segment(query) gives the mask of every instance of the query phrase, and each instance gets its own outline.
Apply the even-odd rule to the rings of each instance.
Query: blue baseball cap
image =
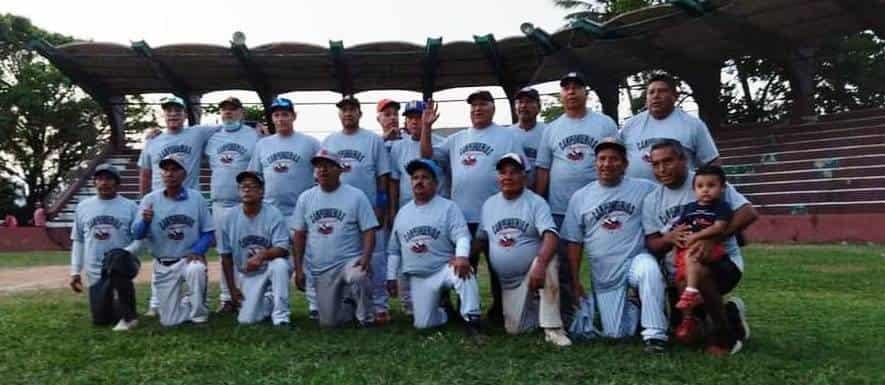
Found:
[[[419,100],[409,101],[406,105],[404,109],[403,116],[413,113],[422,114],[426,107],[426,103]]]
[[[436,161],[430,159],[418,158],[411,161],[406,165],[406,169],[407,173],[411,176],[416,170],[423,169],[429,171],[433,175],[435,180],[439,182],[442,177],[442,170]]]
[[[271,113],[276,110],[280,109],[289,111],[294,113],[294,103],[290,99],[286,98],[275,98],[269,108]]]

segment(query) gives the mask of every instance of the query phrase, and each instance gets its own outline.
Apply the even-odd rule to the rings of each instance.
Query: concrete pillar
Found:
[[[612,118],[615,122],[619,122],[619,83],[617,79],[605,78],[598,77],[594,78],[590,77],[591,87],[599,99],[602,106],[602,112]]]
[[[721,65],[703,65],[701,66],[693,66],[686,71],[682,71],[679,75],[681,79],[688,83],[692,90],[693,97],[699,109],[699,116],[713,132],[721,126],[724,112],[720,101],[721,93]]]
[[[187,95],[186,102],[187,106],[188,124],[191,126],[200,124],[202,112],[201,102],[202,94],[193,94]]]
[[[812,104],[812,97],[814,90],[814,82],[813,78],[817,68],[817,64],[815,58],[815,48],[805,48],[794,49],[790,54],[787,67],[792,103],[790,122],[801,122],[803,117],[814,114],[814,110]]]
[[[123,149],[126,145],[125,130],[125,105],[126,101],[123,96],[112,96],[101,103],[108,120],[110,127],[110,141],[115,150]]]

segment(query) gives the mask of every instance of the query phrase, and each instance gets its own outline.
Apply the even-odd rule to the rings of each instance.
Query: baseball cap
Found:
[[[436,161],[430,159],[418,158],[411,161],[406,165],[406,169],[407,173],[411,176],[416,170],[423,169],[429,171],[433,175],[435,180],[439,181],[442,175],[442,170]]]
[[[179,168],[186,170],[186,168],[182,160],[174,155],[168,155],[159,162],[159,167],[164,170],[167,166],[172,165],[176,166]]]
[[[520,155],[513,152],[504,154],[497,162],[496,165],[496,170],[500,170],[506,164],[512,164],[516,166],[520,169],[524,171],[526,168],[526,160]]]
[[[181,98],[175,95],[171,96],[164,97],[160,99],[160,106],[164,109],[171,105],[176,105],[182,108],[186,107],[184,100]]]
[[[405,106],[403,114],[404,116],[408,114],[413,113],[422,114],[426,107],[426,103],[417,99],[416,101],[409,101]]]
[[[626,148],[622,141],[615,137],[606,137],[601,140],[594,148],[594,153],[598,154],[601,150],[609,148],[614,149],[626,155]]]
[[[290,99],[286,98],[275,98],[271,104],[268,111],[272,112],[279,109],[282,110],[286,110],[294,113],[294,103]]]
[[[485,90],[482,90],[471,93],[466,100],[468,104],[472,104],[476,100],[483,100],[491,102],[494,102],[494,99],[489,91]]]
[[[322,147],[311,159],[311,164],[316,165],[318,161],[325,160],[329,161],[335,164],[338,168],[343,168],[340,158],[337,154],[326,149]]]
[[[101,173],[108,173],[118,181],[120,180],[120,174],[118,169],[113,165],[108,163],[104,163],[97,166],[93,173],[93,177],[97,177]]]
[[[578,83],[583,86],[586,86],[586,79],[584,75],[580,72],[569,72],[563,76],[560,80],[560,86],[562,87],[570,82],[574,82]]]
[[[351,95],[344,95],[342,99],[338,102],[337,101],[336,105],[339,109],[346,105],[355,105],[359,110],[360,106],[360,102],[359,101],[355,96]]]
[[[259,183],[259,185],[264,186],[264,180],[261,174],[253,171],[243,171],[238,173],[236,177],[236,182],[239,184],[243,182],[244,180],[249,178],[253,179]]]
[[[221,108],[225,106],[226,104],[231,106],[235,108],[241,108],[243,107],[242,103],[238,98],[231,96],[230,96],[218,103],[218,107]]]
[[[521,89],[516,93],[515,98],[516,99],[523,97],[527,97],[537,102],[540,102],[540,96],[538,91],[530,87],[526,87]]]
[[[393,107],[397,112],[400,108],[400,103],[397,102],[391,99],[382,99],[377,103],[376,108],[376,112],[380,112],[389,107]]]

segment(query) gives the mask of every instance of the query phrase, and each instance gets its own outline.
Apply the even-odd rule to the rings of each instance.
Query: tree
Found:
[[[36,202],[42,202],[65,183],[65,175],[96,155],[107,141],[109,132],[107,119],[99,105],[50,64],[25,47],[31,39],[42,39],[54,45],[72,42],[73,38],[45,31],[33,25],[26,18],[6,14],[0,16],[0,33],[5,38],[0,49],[0,137],[0,178],[20,182],[24,186],[26,212],[30,212]],[[146,107],[127,108],[128,121],[143,120],[149,117]]]

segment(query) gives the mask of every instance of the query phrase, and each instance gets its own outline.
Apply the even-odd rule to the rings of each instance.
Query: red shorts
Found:
[[[685,280],[685,267],[686,265],[685,260],[688,249],[677,249],[675,256],[675,268],[676,266],[675,282],[681,282]],[[723,244],[717,243],[711,248],[710,254],[709,263],[718,262],[727,255],[724,248]]]

